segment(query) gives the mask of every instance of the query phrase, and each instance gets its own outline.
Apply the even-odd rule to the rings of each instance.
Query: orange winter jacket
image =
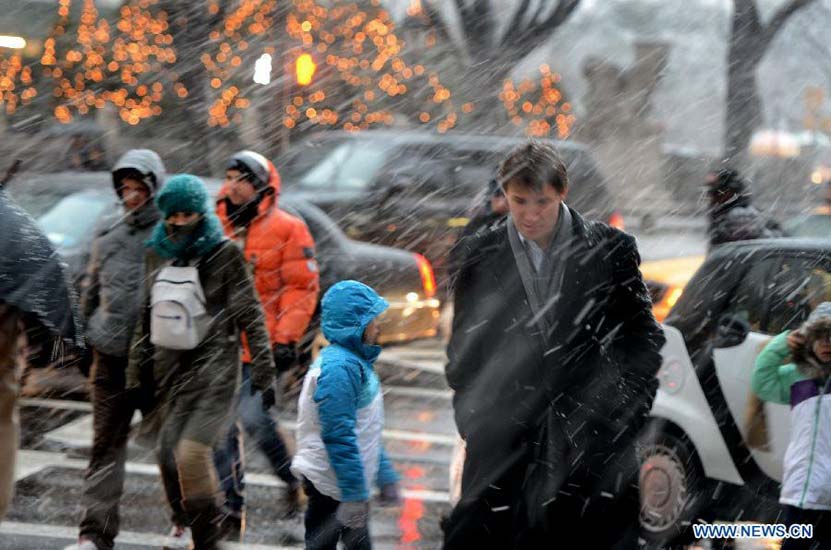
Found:
[[[252,269],[256,288],[263,306],[267,327],[272,345],[298,342],[305,332],[316,308],[319,291],[319,274],[314,252],[314,241],[304,221],[278,208],[278,200],[280,189],[280,178],[276,169],[269,161],[270,175],[269,185],[275,191],[272,195],[264,197],[259,205],[257,217],[245,228],[235,228],[230,222],[227,210],[226,200],[228,189],[226,184],[221,188],[217,201],[217,214],[222,222],[226,234],[241,245],[245,256]],[[243,361],[248,362],[250,358],[249,350],[245,345]]]

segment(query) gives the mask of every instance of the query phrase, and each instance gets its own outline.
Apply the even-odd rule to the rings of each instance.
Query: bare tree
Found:
[[[520,0],[504,27],[498,24],[498,18],[502,17],[491,0],[453,0],[453,8],[458,16],[461,39],[456,39],[436,6],[436,1],[423,0],[420,16],[444,46],[448,47],[461,59],[468,59],[468,69],[464,77],[466,86],[480,94],[478,113],[488,117],[490,110],[496,102],[501,84],[517,63],[545,42],[557,28],[564,24],[579,6],[580,0],[537,1]]]
[[[725,160],[732,163],[742,163],[753,133],[762,120],[762,105],[756,77],[756,70],[774,39],[790,18],[798,11],[814,2],[814,0],[789,0],[782,5],[767,24],[763,23],[755,0],[733,0],[734,8],[728,55],[727,94],[727,104],[725,126]]]
[[[229,0],[222,0],[217,3],[217,7],[212,13],[207,2],[183,2],[176,0],[167,0],[163,5],[168,14],[177,54],[174,70],[178,79],[188,91],[187,97],[183,102],[183,109],[193,150],[198,151],[214,151],[213,130],[208,126],[209,94],[209,76],[199,56],[210,41],[210,31],[219,27],[229,8]],[[185,167],[192,171],[206,170],[211,172],[210,167],[204,166],[204,159],[195,160],[195,165]],[[215,163],[212,155],[207,156]]]

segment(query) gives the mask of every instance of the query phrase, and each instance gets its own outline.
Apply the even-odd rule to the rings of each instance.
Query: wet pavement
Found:
[[[371,526],[374,548],[405,549],[439,548],[441,539],[439,524],[441,517],[449,511],[447,489],[450,454],[456,438],[450,403],[451,395],[442,377],[444,356],[442,345],[437,339],[385,350],[377,366],[384,382],[386,417],[385,443],[396,468],[402,477],[403,505],[392,509],[373,508]],[[92,437],[91,406],[83,401],[28,397],[21,401],[20,412],[23,430],[17,473],[17,494],[5,522],[0,525],[0,550],[62,549],[76,538],[81,511],[80,495]],[[159,548],[170,525],[157,470],[150,452],[130,443],[125,490],[121,511],[121,534],[116,547],[132,550]],[[271,473],[267,462],[257,449],[249,447],[246,451],[246,495],[248,506],[247,528],[243,544],[228,547],[254,549],[301,548],[303,531],[301,519],[285,520],[281,500],[285,485]],[[293,401],[279,411],[273,411],[292,448],[296,412]]]

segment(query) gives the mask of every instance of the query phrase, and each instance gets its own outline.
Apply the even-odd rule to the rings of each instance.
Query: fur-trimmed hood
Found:
[[[799,330],[805,337],[805,343],[793,350],[792,355],[793,361],[796,365],[800,373],[807,377],[814,379],[826,379],[831,373],[831,364],[827,363],[822,363],[816,356],[813,351],[813,344],[819,337],[828,335],[831,331],[831,316],[823,315],[816,318],[812,315],[803,325]]]

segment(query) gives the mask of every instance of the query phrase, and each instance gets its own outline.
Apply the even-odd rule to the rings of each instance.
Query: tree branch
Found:
[[[476,40],[474,23],[475,15],[472,10],[468,5],[466,0],[454,0],[459,17],[465,41],[469,44]]]
[[[763,47],[765,48],[769,45],[791,16],[801,9],[813,3],[816,0],[791,0],[776,12],[768,24],[764,31],[764,36]]]
[[[520,28],[520,26],[527,15],[530,5],[530,0],[522,0],[519,6],[515,11],[511,20],[507,27],[505,32],[500,41],[500,45],[502,48],[512,46],[518,35],[524,34],[524,30]]]
[[[580,4],[580,0],[560,0],[557,7],[547,19],[539,24],[537,28],[535,34],[552,31],[567,21]]]
[[[478,47],[490,49],[496,42],[494,35],[494,26],[491,0],[475,0],[472,9],[474,13],[473,21],[471,26],[473,30],[472,38],[475,38]]]
[[[762,21],[756,5],[756,0],[734,0],[734,21],[738,20],[752,24],[754,28],[754,32],[761,32],[762,28]]]
[[[465,56],[466,53],[463,45],[460,47],[456,40],[454,40],[447,25],[439,14],[432,2],[424,1],[422,7],[423,14],[427,21],[427,26],[435,31],[439,40],[445,44],[450,45],[460,56]]]

